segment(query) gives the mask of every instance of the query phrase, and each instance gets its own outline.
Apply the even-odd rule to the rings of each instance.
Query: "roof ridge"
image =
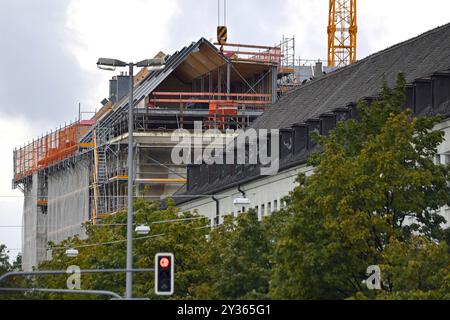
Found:
[[[410,38],[399,43],[393,45],[382,50],[376,52],[366,57],[359,61],[358,62],[358,63],[363,61],[385,53],[404,46],[413,42],[415,42],[421,39],[431,35],[440,31],[443,29],[450,28],[450,23],[449,23],[442,25],[429,30],[412,38]]]
[[[356,63],[339,68],[319,78],[317,78],[288,92],[285,96],[288,96],[293,93],[299,90],[315,83],[339,74],[342,72],[352,68],[356,68],[359,65],[373,58],[386,53],[402,47],[438,32],[443,29],[450,28],[450,23],[448,23],[434,28],[414,37],[393,45],[384,49],[373,53],[356,62]],[[279,103],[277,102],[275,105]]]

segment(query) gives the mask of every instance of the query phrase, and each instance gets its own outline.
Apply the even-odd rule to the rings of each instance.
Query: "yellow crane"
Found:
[[[357,25],[357,0],[329,0],[329,12],[328,35],[328,65],[334,67],[340,67],[351,64],[356,63],[357,35],[358,28]]]

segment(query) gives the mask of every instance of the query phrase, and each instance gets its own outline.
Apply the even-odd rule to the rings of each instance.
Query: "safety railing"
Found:
[[[53,164],[73,156],[79,148],[79,142],[81,137],[88,131],[92,124],[92,121],[77,121],[77,122],[67,125],[41,137],[36,139],[24,146],[14,149],[13,156],[14,176],[14,180],[18,181],[32,174]]]

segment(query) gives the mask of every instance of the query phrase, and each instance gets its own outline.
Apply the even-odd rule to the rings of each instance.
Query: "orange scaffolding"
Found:
[[[230,116],[236,116],[238,113],[238,108],[236,104],[232,103],[224,103],[219,105],[216,103],[210,103],[209,108],[209,128],[213,128],[213,123],[217,124],[217,128],[221,130],[225,129],[228,122]]]
[[[272,98],[270,94],[259,94],[237,93],[200,92],[153,92],[149,100],[149,107],[155,107],[157,103],[197,103],[220,104],[228,104],[245,105],[255,107],[264,107],[272,104]]]
[[[33,141],[26,146],[14,149],[14,180],[18,181],[38,171],[58,162],[73,156],[79,148],[79,143],[80,139],[89,129],[93,123],[90,121],[81,121],[66,126]]]
[[[281,59],[283,56],[280,47],[276,47],[256,45],[241,44],[229,43],[225,43],[222,47],[232,47],[229,49],[223,50],[223,54],[232,60],[248,61],[268,63],[277,63],[279,66],[281,63]],[[215,45],[219,45],[217,42]]]

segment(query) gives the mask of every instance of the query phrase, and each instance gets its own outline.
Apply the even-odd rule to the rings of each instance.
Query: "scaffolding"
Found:
[[[80,140],[83,135],[87,133],[93,124],[93,121],[76,121],[49,133],[41,137],[34,140],[30,143],[22,147],[14,149],[13,153],[14,173],[14,186],[23,179],[42,169],[46,168],[52,165],[76,154],[77,150],[81,147],[86,147],[86,144],[80,144]]]
[[[298,86],[300,82],[296,76],[296,67],[295,44],[295,36],[291,37],[286,37],[283,35],[280,45],[282,57],[280,61],[280,68],[278,74],[278,94],[282,95],[294,88]]]
[[[295,51],[295,36],[291,37],[285,37],[283,34],[282,40],[280,44],[281,52],[282,56],[281,61],[281,67],[284,68],[293,68],[295,65],[296,54]]]
[[[281,50],[280,46],[266,46],[243,44],[228,43],[221,45],[224,47],[230,47],[222,51],[225,57],[235,61],[244,61],[266,63],[275,63],[280,66],[282,57]],[[220,45],[219,43],[215,43],[216,45]]]
[[[160,71],[141,70],[134,78],[135,90],[134,118],[133,122],[136,145],[134,159],[136,171],[134,191],[136,195],[156,200],[170,196],[186,184],[186,166],[172,164],[170,156],[175,143],[171,142],[171,134],[176,128],[195,132],[196,122],[201,121],[204,129],[217,129],[225,135],[226,129],[244,129],[277,99],[277,76],[281,70],[282,52],[280,47],[234,44],[226,44],[224,52],[206,40],[202,39],[167,58],[165,69]],[[55,224],[48,236],[58,240],[64,235],[65,223],[75,217],[89,220],[96,224],[101,222],[103,218],[127,209],[127,168],[128,102],[127,97],[119,95],[114,99],[110,98],[91,120],[77,121],[49,133],[14,151],[14,187],[20,187],[27,195],[31,184],[43,185],[37,192],[39,196],[28,204],[31,213],[35,210],[33,206],[56,217]],[[127,87],[117,91],[126,94]]]

